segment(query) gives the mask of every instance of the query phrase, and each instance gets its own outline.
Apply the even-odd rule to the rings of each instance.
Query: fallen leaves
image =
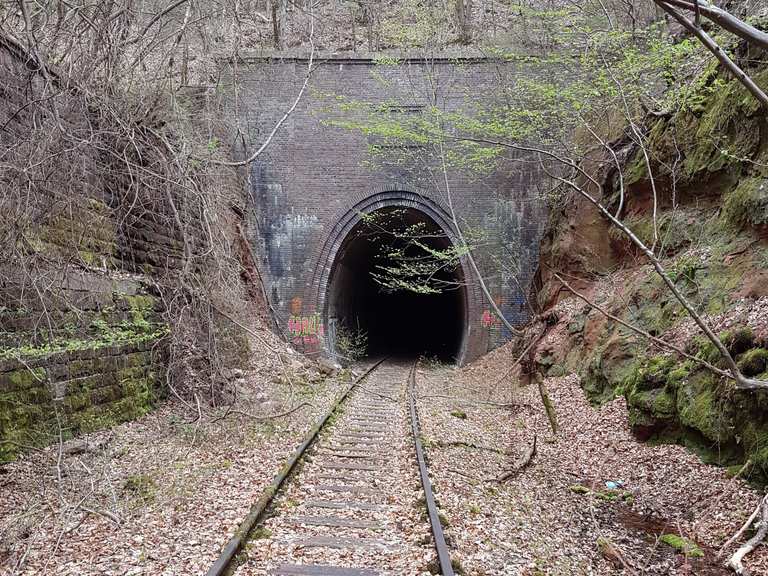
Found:
[[[421,370],[417,376],[419,405],[430,469],[443,513],[450,519],[449,538],[467,573],[479,575],[552,574],[633,574],[671,575],[696,573],[729,574],[713,551],[735,532],[761,497],[743,481],[729,478],[724,469],[702,463],[696,456],[680,446],[640,444],[630,433],[625,402],[622,397],[597,408],[589,405],[575,376],[547,379],[547,387],[560,424],[558,436],[553,438],[535,385],[519,388],[513,378],[499,386],[491,375],[502,374],[510,355],[497,351],[464,370],[442,367]],[[540,437],[536,458],[520,473],[501,485],[493,480],[528,450],[534,433]],[[706,558],[691,558],[657,542],[663,533],[674,533],[698,544]],[[763,546],[746,559],[754,574],[768,573],[768,550]],[[465,420],[450,416],[459,407],[466,412]],[[507,408],[490,405],[488,401],[511,404]],[[473,445],[490,447],[497,450],[475,449]]]
[[[0,574],[116,575],[139,574],[186,575],[204,573],[255,501],[307,430],[328,406],[346,381],[304,376],[309,371],[318,374],[308,361],[295,361],[288,365],[294,384],[270,382],[279,368],[257,354],[253,368],[237,382],[241,414],[231,414],[218,421],[187,423],[183,409],[170,402],[143,418],[75,440],[62,451],[62,480],[57,475],[58,447],[53,446],[7,465],[0,486]],[[248,417],[245,412],[261,417],[297,406],[296,394],[312,404],[281,418],[264,421]],[[109,518],[110,514],[121,520],[119,524]],[[297,384],[312,379],[314,384]]]

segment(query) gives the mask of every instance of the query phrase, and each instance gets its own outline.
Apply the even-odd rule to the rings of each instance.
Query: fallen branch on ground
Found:
[[[460,476],[467,478],[476,482],[478,482],[482,481],[482,479],[460,471],[454,468],[451,468],[447,469],[449,472],[454,473]]]
[[[600,537],[598,540],[598,546],[603,557],[613,565],[616,569],[624,569],[631,575],[635,574],[630,565],[619,548],[610,540],[604,537]]]
[[[540,395],[553,435],[557,436],[558,430],[557,415],[545,385],[543,376],[537,372],[535,378],[536,378]]]
[[[217,422],[227,417],[228,415],[233,414],[245,416],[255,420],[264,421],[288,416],[304,407],[314,407],[314,405],[308,402],[304,402],[284,412],[276,414],[261,416],[254,415],[244,411],[229,409],[221,416],[211,421],[213,422]]]
[[[506,471],[495,480],[500,483],[505,481],[520,473],[523,469],[529,465],[536,453],[537,443],[537,435],[534,433],[533,441],[529,448],[517,459],[510,470]]]
[[[740,576],[749,576],[750,572],[744,567],[742,562],[744,557],[753,551],[765,538],[768,533],[768,495],[766,495],[748,520],[735,536],[728,542],[725,547],[736,539],[747,529],[751,526],[759,514],[761,520],[755,524],[757,530],[754,536],[739,548],[731,557],[726,565],[733,570]]]
[[[456,402],[471,404],[486,405],[501,408],[527,407],[531,406],[526,403],[500,403],[489,401],[478,400],[447,395],[427,395],[420,398],[443,398],[452,400]]]
[[[119,517],[112,513],[106,510],[92,508],[81,505],[79,509],[85,512],[90,514],[102,516],[110,520],[119,526],[122,523]]]
[[[384,399],[389,400],[392,402],[397,402],[397,399],[387,395],[368,389],[359,384],[358,383],[357,388],[369,394],[377,396]]]
[[[448,442],[442,441],[438,441],[434,444],[439,448],[454,447],[466,448],[489,451],[500,454],[509,454],[505,451],[504,450],[488,446],[480,445],[468,442],[462,441],[452,441]]]

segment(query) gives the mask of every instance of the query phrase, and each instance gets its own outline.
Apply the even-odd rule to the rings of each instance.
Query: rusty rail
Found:
[[[240,523],[233,536],[225,546],[217,559],[208,571],[205,576],[223,576],[231,573],[233,561],[244,545],[253,529],[260,523],[273,500],[282,486],[296,467],[297,464],[314,441],[323,427],[348,396],[352,390],[384,362],[385,358],[378,361],[370,367],[350,385],[346,389],[337,399],[325,415],[306,433],[302,442],[286,462],[259,499],[251,508],[244,520]]]
[[[427,509],[440,569],[442,576],[454,576],[453,568],[448,547],[446,543],[443,530],[433,493],[420,436],[419,419],[415,399],[415,375],[418,361],[416,361],[410,371],[408,385],[409,406],[416,453]]]

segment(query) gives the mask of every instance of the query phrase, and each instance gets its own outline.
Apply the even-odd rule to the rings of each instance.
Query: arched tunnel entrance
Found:
[[[427,214],[415,208],[386,207],[364,215],[343,240],[332,265],[326,298],[326,316],[331,333],[335,354],[342,357],[363,353],[369,356],[391,355],[436,357],[445,362],[459,362],[467,330],[467,296],[459,253],[444,230]]]

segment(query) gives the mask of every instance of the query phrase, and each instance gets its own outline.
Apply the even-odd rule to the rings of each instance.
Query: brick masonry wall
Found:
[[[327,322],[324,293],[335,253],[333,247],[343,240],[344,220],[354,216],[357,209],[371,210],[384,205],[413,205],[418,209],[433,210],[449,220],[444,192],[424,175],[425,170],[396,166],[371,168],[367,151],[369,141],[361,134],[330,126],[327,121],[344,117],[333,105],[337,96],[366,103],[390,103],[412,111],[433,102],[447,111],[471,111],[490,104],[500,84],[528,71],[518,64],[461,56],[430,60],[406,59],[396,66],[384,65],[372,56],[319,56],[306,94],[252,169],[249,206],[250,240],[261,260],[268,292],[280,326],[286,332],[291,316],[309,316],[320,312],[322,322]],[[537,262],[538,243],[546,216],[540,197],[544,182],[535,165],[512,157],[503,160],[496,171],[483,177],[452,170],[449,176],[454,206],[467,227],[486,230],[490,244],[476,255],[494,299],[510,320],[518,324],[527,317],[524,297]],[[223,75],[231,98],[231,112],[237,115],[249,151],[260,145],[297,96],[308,70],[306,57],[282,55],[246,57]],[[468,361],[505,341],[506,337],[498,322],[489,322],[488,305],[469,271],[468,314],[463,361]],[[333,345],[323,341],[308,346],[308,352],[329,352]],[[500,272],[495,260],[515,261],[516,271]]]
[[[0,460],[7,460],[26,447],[49,444],[61,429],[64,439],[138,417],[148,412],[159,394],[158,380],[161,376],[161,364],[158,360],[155,340],[148,339],[144,341],[51,353],[34,358],[26,357],[23,363],[12,360],[0,360]]]
[[[77,151],[87,177],[75,182],[76,195],[60,185],[55,172],[29,196],[23,186],[14,187],[12,171],[3,175],[2,215],[0,219],[0,239],[20,243],[16,249],[29,254],[30,270],[0,260],[0,464],[26,447],[43,445],[56,440],[61,432],[65,438],[139,416],[149,410],[155,399],[163,394],[166,327],[162,317],[162,304],[154,291],[152,275],[161,270],[174,269],[181,260],[183,245],[169,224],[169,216],[135,207],[131,215],[122,210],[121,190],[111,175],[100,174],[98,152],[89,146]],[[27,145],[30,128],[36,121],[32,107],[25,104],[45,94],[41,79],[21,47],[0,36],[0,143],[6,149]],[[87,128],[86,112],[64,92],[55,96],[63,121],[75,130]],[[15,217],[34,223],[24,230],[23,240],[13,234]],[[14,247],[4,246],[7,255]]]
[[[218,266],[205,277],[222,287],[215,295],[226,301],[222,307],[238,317],[267,316],[258,273],[243,233],[244,175],[230,168],[205,166],[193,172],[200,195],[179,187],[159,189],[123,160],[128,159],[153,171],[153,164],[171,161],[156,150],[136,150],[130,145],[116,157],[112,152],[122,136],[108,129],[112,111],[104,119],[102,106],[84,94],[59,85],[55,70],[49,70],[49,87],[24,47],[0,33],[0,141],[6,165],[30,169],[0,171],[0,464],[22,448],[58,440],[60,426],[65,437],[134,417],[145,412],[164,391],[169,339],[165,311],[158,286],[174,289],[180,278],[186,249],[190,255],[187,271],[202,277],[201,268],[216,258]],[[188,112],[191,125],[183,121],[172,138],[184,138],[186,128],[219,142],[229,133],[212,86],[180,91],[176,104]],[[201,324],[217,333],[218,359],[230,365],[243,361],[248,350],[246,339],[231,330],[231,325],[218,318],[209,325]]]
[[[143,279],[123,273],[69,270],[55,287],[42,298],[30,297],[19,292],[19,285],[0,284],[0,400],[0,462],[7,460],[26,447],[44,445],[56,439],[60,431],[65,438],[137,417],[147,412],[163,394],[166,327],[163,322],[161,302],[149,292]]]

